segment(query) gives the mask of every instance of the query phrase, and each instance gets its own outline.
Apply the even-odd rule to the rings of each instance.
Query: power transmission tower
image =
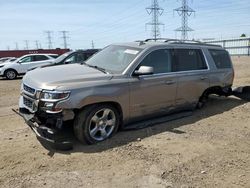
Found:
[[[66,35],[70,32],[68,31],[60,31],[60,33],[62,33],[63,42],[64,48],[65,49],[69,48],[68,47],[67,39],[70,38]]]
[[[93,39],[91,43],[92,49],[96,48],[95,47]]]
[[[37,40],[35,40],[35,45],[36,49],[39,49],[39,41]]]
[[[152,5],[150,7],[146,8],[147,13],[150,15],[152,15],[152,21],[148,23],[145,24],[147,25],[151,25],[152,27],[152,35],[155,40],[160,37],[160,26],[164,26],[164,24],[159,22],[159,16],[163,15],[164,9],[159,6],[158,0],[152,0]]]
[[[28,50],[29,48],[29,41],[27,40],[23,41],[25,42],[25,49]]]
[[[47,35],[48,45],[48,49],[52,49],[53,48],[52,41],[52,31],[45,31],[45,32]]]
[[[193,29],[188,26],[188,17],[192,16],[191,15],[195,13],[195,11],[191,8],[188,6],[188,0],[182,0],[182,6],[176,9],[174,9],[178,14],[178,15],[182,17],[182,26],[176,29],[175,31],[181,32],[181,39],[183,40],[187,40],[188,38],[188,33],[189,31],[193,31]]]
[[[15,44],[16,48],[14,49],[18,50],[19,49],[18,44],[16,41]]]

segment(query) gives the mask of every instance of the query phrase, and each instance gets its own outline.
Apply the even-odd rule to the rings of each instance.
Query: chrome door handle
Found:
[[[170,85],[175,84],[175,81],[171,80],[167,80],[169,81],[165,81],[165,84]]]
[[[204,80],[208,79],[208,77],[202,77],[199,79]]]

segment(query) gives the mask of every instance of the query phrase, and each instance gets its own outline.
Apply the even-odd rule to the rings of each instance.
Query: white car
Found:
[[[0,64],[8,61],[11,59],[15,58],[13,57],[2,57],[4,58],[0,58]]]
[[[0,76],[5,77],[10,80],[14,79],[19,75],[23,75],[32,67],[38,67],[44,65],[44,64],[53,63],[55,59],[58,55],[56,54],[28,54],[30,55],[25,55],[19,58],[12,62],[7,62],[0,64]]]

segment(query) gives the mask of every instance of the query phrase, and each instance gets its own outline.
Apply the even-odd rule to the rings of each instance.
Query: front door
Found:
[[[138,76],[133,76],[130,83],[130,115],[131,119],[145,118],[146,114],[148,119],[152,116],[160,115],[168,112],[175,107],[175,101],[177,85],[177,79],[175,73],[172,73],[172,57],[171,50],[165,49],[160,49],[152,52],[145,57],[139,65],[136,70],[138,70],[140,66],[150,66],[154,68],[154,72],[152,75]]]

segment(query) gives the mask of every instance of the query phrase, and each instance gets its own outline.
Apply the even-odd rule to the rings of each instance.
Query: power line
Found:
[[[28,50],[29,48],[29,41],[27,40],[23,41],[25,42],[25,49]]]
[[[36,49],[39,49],[39,41],[37,39],[35,42]]]
[[[151,25],[152,27],[152,35],[155,40],[160,37],[160,27],[158,26],[162,25],[163,26],[164,24],[159,22],[159,16],[163,15],[164,9],[159,6],[158,0],[152,0],[152,5],[150,7],[146,8],[147,13],[150,15],[152,15],[152,21],[146,24],[147,25]]]
[[[64,49],[67,49],[68,47],[67,39],[70,38],[66,35],[70,32],[68,31],[60,31],[61,34],[62,32],[63,43]]]
[[[52,49],[53,48],[52,41],[52,31],[45,31],[45,32],[47,35],[48,45],[48,49]]]
[[[187,40],[188,38],[188,33],[189,31],[193,31],[193,29],[188,26],[188,17],[189,17],[196,12],[191,8],[188,5],[188,0],[182,0],[182,6],[176,9],[174,9],[178,14],[178,15],[182,17],[182,26],[176,29],[175,31],[181,32],[182,38],[181,36],[182,40]]]

